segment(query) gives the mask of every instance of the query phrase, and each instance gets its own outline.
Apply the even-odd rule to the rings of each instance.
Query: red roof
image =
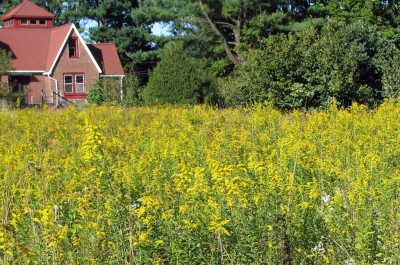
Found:
[[[71,27],[71,23],[51,29],[34,29],[24,28],[8,29],[6,28],[0,29],[0,47],[12,53],[12,65],[14,70],[31,71],[48,71],[52,65]]]
[[[72,22],[64,25],[52,29],[51,32],[49,39],[47,40],[49,44],[45,66],[46,72],[49,72],[54,62],[67,35],[71,27]]]
[[[20,71],[30,71],[51,72],[54,65],[62,49],[66,45],[65,41],[73,25],[70,23],[51,29],[40,29],[18,28],[10,29],[4,28],[0,29],[0,47],[12,53],[12,62],[13,70]],[[95,44],[87,45],[94,58],[101,69],[103,75],[122,75],[124,74],[117,51],[114,44],[110,43]]]
[[[0,47],[11,52],[12,56],[12,63],[14,70],[32,71],[44,71],[46,65],[47,51],[51,30],[39,29],[27,29],[23,28],[19,29],[3,29],[0,30]]]
[[[29,0],[24,0],[24,1],[1,18],[2,21],[7,20],[11,18],[54,18],[55,16],[42,8],[33,3]]]
[[[99,43],[97,44],[89,44],[88,46],[94,57],[103,71],[103,75],[125,75],[115,46],[113,43]]]

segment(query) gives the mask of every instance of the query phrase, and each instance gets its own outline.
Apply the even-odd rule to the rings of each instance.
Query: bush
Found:
[[[384,68],[382,83],[383,83],[383,90],[382,92],[384,97],[395,98],[400,97],[400,57],[399,57],[397,58],[396,58]]]
[[[122,105],[127,106],[135,106],[140,105],[143,103],[142,92],[143,94],[143,89],[138,78],[135,74],[136,73],[129,73],[129,74],[125,76],[123,84],[123,94]]]
[[[88,97],[88,102],[93,104],[108,103],[120,103],[126,106],[138,105],[142,103],[141,94],[141,89],[140,84],[138,79],[134,73],[130,73],[123,78],[122,96],[121,91],[120,79],[110,78],[103,78],[94,83],[93,88],[89,90]]]
[[[95,82],[93,85],[93,88],[90,89],[88,95],[88,102],[90,103],[99,104],[104,102],[105,103],[116,103],[121,101],[121,90],[120,83],[119,79],[103,77]]]
[[[179,42],[171,42],[166,45],[160,61],[150,76],[149,81],[143,92],[144,103],[150,105],[158,103],[179,104],[188,104],[203,103],[207,100],[213,98],[214,89],[212,80],[200,62],[193,59],[188,56],[183,47],[183,43]]]
[[[8,51],[0,48],[0,74],[4,74],[5,73],[9,70],[12,69],[12,64],[11,62],[12,54]]]

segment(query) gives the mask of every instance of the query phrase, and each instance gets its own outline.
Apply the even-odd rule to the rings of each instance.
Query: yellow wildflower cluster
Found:
[[[72,108],[51,112],[47,109],[0,110],[0,264],[284,264],[397,264],[400,260],[400,147],[400,104],[393,100],[372,111],[356,104],[346,111],[332,107],[326,111],[311,113],[295,112],[283,114],[266,105],[258,105],[250,108],[218,110],[206,106],[121,108],[116,106],[90,106],[80,110]]]

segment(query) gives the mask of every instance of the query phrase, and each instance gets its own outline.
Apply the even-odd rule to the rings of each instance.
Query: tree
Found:
[[[71,0],[33,0],[34,3],[50,12],[55,15],[54,24],[56,26],[64,24],[68,22],[74,22],[79,29],[80,25],[81,16],[76,14],[79,8],[79,4],[75,1]]]
[[[269,13],[275,12],[277,9],[277,1],[262,1],[258,0],[236,1],[237,0],[223,1],[198,0],[201,12],[204,17],[213,31],[219,38],[229,59],[236,65],[240,64],[242,60],[241,51],[241,40],[243,27],[253,18],[259,15],[263,11]]]
[[[3,74],[12,69],[11,59],[11,55],[8,51],[1,48],[0,49],[0,74]]]
[[[139,7],[138,0],[128,0],[118,1],[114,0],[108,1],[88,0],[82,1],[73,1],[69,3],[69,11],[64,14],[64,16],[81,21],[83,20],[96,21],[98,26],[90,29],[90,40],[94,42],[111,42],[115,43],[122,62],[124,66],[132,67],[136,64],[144,60],[153,60],[154,54],[154,50],[151,44],[151,29],[150,24],[135,20],[131,16],[131,11]]]
[[[3,75],[8,73],[6,72],[12,69],[11,56],[11,55],[7,50],[3,49],[0,46],[0,75]],[[9,90],[9,89],[8,85],[1,83],[0,84],[0,95],[4,96],[4,94],[8,94]]]
[[[204,102],[208,97],[212,96],[211,82],[204,69],[199,68],[199,63],[187,55],[182,42],[173,42],[168,43],[163,51],[161,60],[151,74],[148,83],[143,92],[143,97],[146,104],[167,103],[172,104],[191,104]]]
[[[156,0],[141,2],[139,9],[134,12],[141,13],[143,17],[155,17],[149,14],[155,13],[166,22],[172,22],[172,26],[173,32],[177,34],[190,32],[196,34],[198,28],[204,28],[204,24],[208,25],[208,28],[221,44],[226,55],[232,63],[236,65],[241,63],[241,40],[243,27],[253,18],[262,12],[266,12],[269,14],[277,10],[279,1],[247,0],[170,0],[161,1]],[[170,10],[169,12],[162,10]]]
[[[398,28],[400,25],[400,10],[397,0],[376,1],[374,0],[316,0],[314,4],[309,6],[307,12],[309,16],[318,17],[328,17],[331,19],[338,21],[343,21],[347,23],[353,23],[361,20],[366,23],[377,26],[384,35],[386,37],[397,42],[398,47],[400,44],[400,31]]]
[[[0,16],[2,16],[6,14],[14,7],[22,1],[18,0],[5,0],[0,2]]]
[[[228,80],[223,87],[223,94],[228,98],[227,102],[236,105],[250,104],[267,100],[272,100],[276,107],[285,110],[296,108],[323,108],[329,105],[334,96],[342,106],[349,106],[354,101],[372,106],[380,103],[385,96],[398,93],[396,86],[396,75],[399,71],[393,71],[399,64],[399,50],[389,41],[382,36],[376,28],[361,22],[358,22],[350,25],[331,23],[324,27],[321,32],[314,28],[293,34],[280,34],[264,39],[258,49],[251,50],[248,55],[248,61],[235,70],[235,75]]]
[[[7,74],[7,71],[12,70],[11,56],[12,56],[10,52],[7,51],[7,50],[0,47],[0,75],[4,75]],[[1,100],[4,98],[10,103],[11,102],[17,102],[15,101],[18,97],[18,103],[19,101],[19,96],[21,95],[13,95],[8,84],[6,83],[0,83],[0,108],[2,104]]]

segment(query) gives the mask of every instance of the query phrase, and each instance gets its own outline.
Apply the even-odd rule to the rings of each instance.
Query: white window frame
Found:
[[[67,94],[83,94],[86,92],[85,89],[85,74],[81,73],[67,73],[69,74],[64,74],[63,79],[64,93]],[[66,83],[66,77],[70,77],[71,78],[71,82]],[[82,78],[81,82],[78,82],[78,78]],[[70,88],[68,92],[67,89],[67,88]]]
[[[75,77],[75,89],[76,93],[85,93],[85,78],[84,74],[76,74]],[[78,77],[81,77],[83,81],[78,83]]]
[[[74,88],[72,87],[74,87],[73,83],[74,79],[72,74],[64,74],[63,80],[64,82],[64,92],[67,94],[74,93]],[[66,77],[70,77],[71,82],[66,83]],[[67,84],[68,86],[68,87],[70,91],[67,91]]]

